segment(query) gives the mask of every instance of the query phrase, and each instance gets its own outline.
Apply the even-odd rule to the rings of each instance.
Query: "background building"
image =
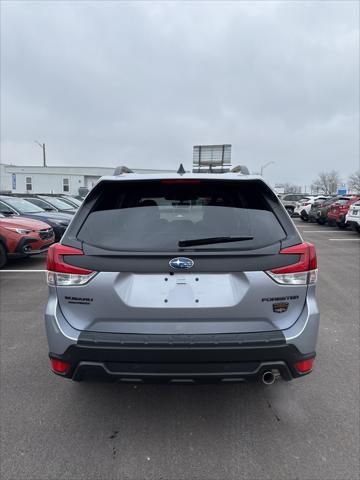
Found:
[[[0,192],[23,193],[61,193],[77,195],[79,192],[79,188],[84,188],[91,189],[99,178],[106,175],[112,175],[114,171],[115,167],[107,167],[45,166],[21,166],[5,164],[0,164]],[[135,172],[140,173],[172,172],[173,170],[131,169]]]

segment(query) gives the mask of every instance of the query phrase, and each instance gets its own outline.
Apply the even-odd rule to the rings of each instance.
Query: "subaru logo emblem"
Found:
[[[185,257],[176,257],[178,258],[174,258],[169,261],[169,265],[174,269],[181,269],[181,270],[185,269],[189,269],[193,267],[194,263],[192,259]]]

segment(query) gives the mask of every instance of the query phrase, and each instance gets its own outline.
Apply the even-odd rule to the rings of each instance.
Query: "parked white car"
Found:
[[[348,224],[352,228],[360,233],[360,201],[357,202],[351,205],[347,215],[346,216],[346,224]]]
[[[300,216],[300,218],[304,221],[308,221],[308,215],[312,204],[317,201],[320,200],[326,200],[328,197],[321,195],[317,196],[309,196],[300,200],[296,205],[295,208],[293,216]]]

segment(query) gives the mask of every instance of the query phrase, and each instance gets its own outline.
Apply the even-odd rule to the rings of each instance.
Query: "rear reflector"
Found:
[[[69,370],[71,365],[69,363],[56,359],[51,358],[50,360],[51,362],[51,366],[54,372],[57,373],[62,374],[66,374]]]
[[[57,243],[51,245],[48,251],[47,258],[47,281],[50,286],[77,286],[86,284],[97,272],[68,264],[65,260],[65,257],[74,255],[79,256],[85,255],[82,250]]]
[[[306,360],[295,363],[294,368],[300,373],[306,373],[310,372],[313,368],[313,363],[314,365],[315,358],[311,358],[311,359]]]
[[[317,260],[315,248],[313,244],[307,242],[280,250],[280,254],[295,255],[300,255],[299,259],[294,263],[283,267],[276,268],[266,272],[273,280],[280,284],[293,285],[303,285],[316,283],[317,277]]]

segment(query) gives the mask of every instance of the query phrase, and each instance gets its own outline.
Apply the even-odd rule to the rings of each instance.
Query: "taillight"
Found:
[[[63,257],[73,255],[84,255],[82,250],[57,243],[49,247],[47,258],[47,281],[49,286],[74,286],[83,285],[89,282],[89,281],[97,272],[68,264]]]
[[[52,358],[50,359],[52,370],[56,373],[64,375],[65,374],[68,372],[71,366],[69,363],[56,359]]]
[[[316,283],[317,277],[317,260],[315,248],[313,244],[306,242],[280,250],[280,254],[295,255],[300,255],[300,258],[295,263],[282,267],[276,268],[266,272],[276,283],[287,285],[303,285]]]
[[[311,359],[301,361],[294,364],[295,369],[300,373],[306,373],[310,372],[313,368],[313,363],[314,365],[315,358],[311,358]]]

